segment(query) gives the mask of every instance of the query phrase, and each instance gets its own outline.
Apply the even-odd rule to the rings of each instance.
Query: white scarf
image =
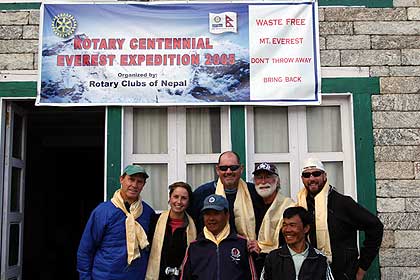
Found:
[[[170,210],[162,212],[157,222],[156,227],[153,238],[153,241],[149,258],[147,270],[146,275],[146,280],[155,280],[159,278],[160,266],[161,256],[165,235],[166,227],[170,212]],[[186,213],[185,213],[188,220],[188,225],[186,229],[187,237],[187,245],[189,245],[192,241],[196,239],[196,229],[193,221],[191,217]]]
[[[125,213],[127,217],[125,221],[126,229],[127,256],[127,261],[129,266],[133,260],[140,257],[140,252],[139,247],[142,249],[146,248],[149,244],[146,233],[140,224],[135,220],[142,215],[143,209],[142,200],[139,194],[138,200],[130,205],[130,212],[128,212],[124,204],[124,201],[122,197],[119,189],[115,192],[111,201],[116,207],[120,209]]]
[[[327,181],[322,190],[315,197],[315,222],[316,232],[317,248],[323,252],[327,257],[330,263],[332,260],[332,254],[327,220],[328,216],[328,196],[330,187]],[[308,209],[306,199],[308,192],[306,188],[304,188],[299,191],[298,196],[298,205]]]
[[[279,248],[279,235],[281,230],[282,224],[282,219],[284,210],[289,207],[295,206],[295,202],[290,198],[284,196],[279,192],[278,192],[273,202],[269,208],[264,216],[259,232],[258,237],[258,244],[261,249],[261,252],[268,253],[273,250]]]
[[[220,233],[216,236],[205,227],[204,226],[203,233],[205,237],[205,238],[211,241],[217,245],[218,246],[222,240],[223,241],[229,235],[230,231],[230,225],[228,221],[225,226]]]
[[[256,240],[255,232],[255,228],[256,224],[252,201],[246,182],[240,179],[234,204],[234,211],[235,225],[238,233],[246,237],[251,240]],[[215,193],[219,195],[226,197],[223,185],[219,179],[217,183],[216,189]]]

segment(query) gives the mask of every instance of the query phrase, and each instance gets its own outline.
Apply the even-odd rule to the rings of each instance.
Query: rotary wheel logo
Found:
[[[77,22],[75,18],[71,15],[67,13],[61,13],[53,17],[52,26],[51,24],[54,33],[58,36],[64,38],[66,38],[72,35],[75,31],[77,26]]]

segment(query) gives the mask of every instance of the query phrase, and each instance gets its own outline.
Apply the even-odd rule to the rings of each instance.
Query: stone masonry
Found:
[[[32,10],[28,11],[0,11],[0,70],[33,70],[37,69],[36,59],[38,51],[38,36],[39,14],[39,10]]]
[[[415,173],[415,164],[420,162],[420,0],[394,0],[392,8],[326,7],[319,8],[320,31],[321,63],[323,67],[368,67],[370,76],[380,77],[380,92],[372,97],[373,133],[374,139],[377,197],[377,212],[385,227],[385,233],[380,255],[381,279],[420,279],[420,174]],[[17,11],[0,11],[0,70],[37,70],[39,10],[19,10]]]
[[[369,67],[370,76],[380,77],[380,92],[372,97],[372,111],[373,118],[377,191],[377,212],[385,227],[385,233],[380,255],[381,279],[420,279],[420,177],[415,177],[415,163],[420,161],[420,1],[407,1],[399,0],[394,2],[394,8],[320,8],[320,36],[324,39],[325,45],[321,45],[321,66],[349,67],[360,66]]]

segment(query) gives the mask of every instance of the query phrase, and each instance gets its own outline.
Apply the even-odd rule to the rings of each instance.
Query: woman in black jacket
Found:
[[[196,239],[196,229],[193,220],[185,211],[190,203],[192,196],[192,189],[187,183],[181,182],[177,182],[169,185],[169,203],[170,209],[154,217],[151,222],[149,236],[153,235],[151,239],[151,249],[146,276],[146,280],[168,280],[179,279],[180,269],[188,244]]]

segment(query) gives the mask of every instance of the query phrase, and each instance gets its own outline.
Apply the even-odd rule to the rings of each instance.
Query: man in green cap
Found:
[[[138,165],[127,165],[120,177],[121,188],[117,190],[111,200],[100,204],[94,209],[88,221],[81,239],[77,255],[77,269],[81,279],[91,280],[100,279],[122,279],[126,280],[137,279],[144,279],[146,271],[149,256],[147,234],[151,216],[155,213],[153,209],[141,199],[141,193],[148,177],[149,177],[144,168]]]

